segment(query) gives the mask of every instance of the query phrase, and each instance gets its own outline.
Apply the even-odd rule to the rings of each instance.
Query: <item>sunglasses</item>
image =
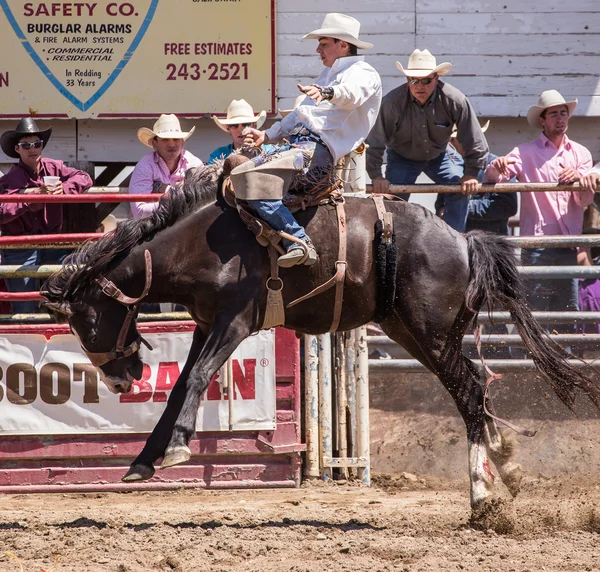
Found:
[[[240,126],[245,127],[251,127],[255,124],[251,123],[239,123],[235,124],[230,124],[226,126],[230,129],[236,129],[240,127]]]
[[[436,78],[427,77],[425,78],[420,78],[422,79],[416,78],[409,78],[408,82],[412,85],[416,85],[420,84],[424,85],[428,85]]]
[[[41,140],[35,140],[37,141],[29,142],[19,142],[17,145],[23,149],[28,150],[33,147],[33,148],[38,149],[43,147],[43,141]]]

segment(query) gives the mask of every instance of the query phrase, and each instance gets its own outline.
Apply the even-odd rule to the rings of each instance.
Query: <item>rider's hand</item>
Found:
[[[509,174],[508,170],[508,166],[517,162],[516,158],[507,158],[506,156],[502,156],[495,159],[491,162],[489,166],[496,170],[500,175],[504,176],[508,176]]]
[[[479,183],[476,177],[464,175],[460,180],[461,186],[461,193],[464,195],[470,195],[478,192],[479,187]]]
[[[390,183],[387,179],[382,177],[377,178],[372,180],[372,192],[378,194],[385,194],[389,192]]]
[[[265,141],[266,134],[262,131],[250,127],[246,127],[241,134],[244,135],[244,146],[261,146]]]
[[[306,95],[311,99],[315,101],[316,105],[319,105],[323,100],[321,91],[318,86],[313,84],[308,86],[302,86],[301,84],[297,84],[298,89]]]
[[[600,173],[591,173],[581,178],[579,182],[580,186],[583,190],[596,192],[598,189],[598,184],[600,180]]]

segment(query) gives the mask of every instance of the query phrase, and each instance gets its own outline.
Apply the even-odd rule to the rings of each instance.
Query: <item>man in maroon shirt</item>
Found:
[[[4,132],[0,138],[0,146],[6,155],[20,160],[6,175],[0,178],[0,193],[9,193],[74,194],[83,192],[92,186],[92,179],[87,173],[67,166],[61,161],[41,157],[42,152],[50,139],[52,128],[41,131],[31,116],[21,120],[15,130]],[[2,235],[26,235],[59,233],[62,226],[62,205],[55,203],[51,204],[3,203],[0,207],[0,231]],[[2,249],[1,258],[3,264],[26,266],[31,265],[51,264],[60,262],[68,252],[45,249],[24,249]],[[23,292],[35,290],[35,279],[29,278],[6,279],[8,291],[13,292]],[[37,306],[37,302],[16,302],[11,304],[13,313],[27,313],[34,312]],[[48,177],[55,178],[53,183]]]

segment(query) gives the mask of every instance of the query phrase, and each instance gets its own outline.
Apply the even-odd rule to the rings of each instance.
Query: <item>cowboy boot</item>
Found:
[[[279,267],[288,268],[300,264],[310,266],[316,263],[318,259],[318,254],[311,240],[307,237],[303,245],[295,242],[289,247],[286,253],[278,258],[277,263]]]

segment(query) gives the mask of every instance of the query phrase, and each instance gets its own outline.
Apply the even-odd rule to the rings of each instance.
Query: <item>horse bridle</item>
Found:
[[[140,335],[130,344],[125,347],[125,340],[131,323],[137,315],[141,301],[146,297],[150,289],[152,280],[152,261],[150,251],[145,249],[145,285],[143,291],[140,296],[136,298],[132,298],[126,295],[111,281],[101,275],[94,281],[101,287],[104,294],[127,307],[128,311],[120,331],[115,347],[109,352],[90,352],[81,344],[83,350],[91,362],[95,367],[99,367],[111,361],[131,356],[140,349],[143,343],[150,351],[154,348]]]

